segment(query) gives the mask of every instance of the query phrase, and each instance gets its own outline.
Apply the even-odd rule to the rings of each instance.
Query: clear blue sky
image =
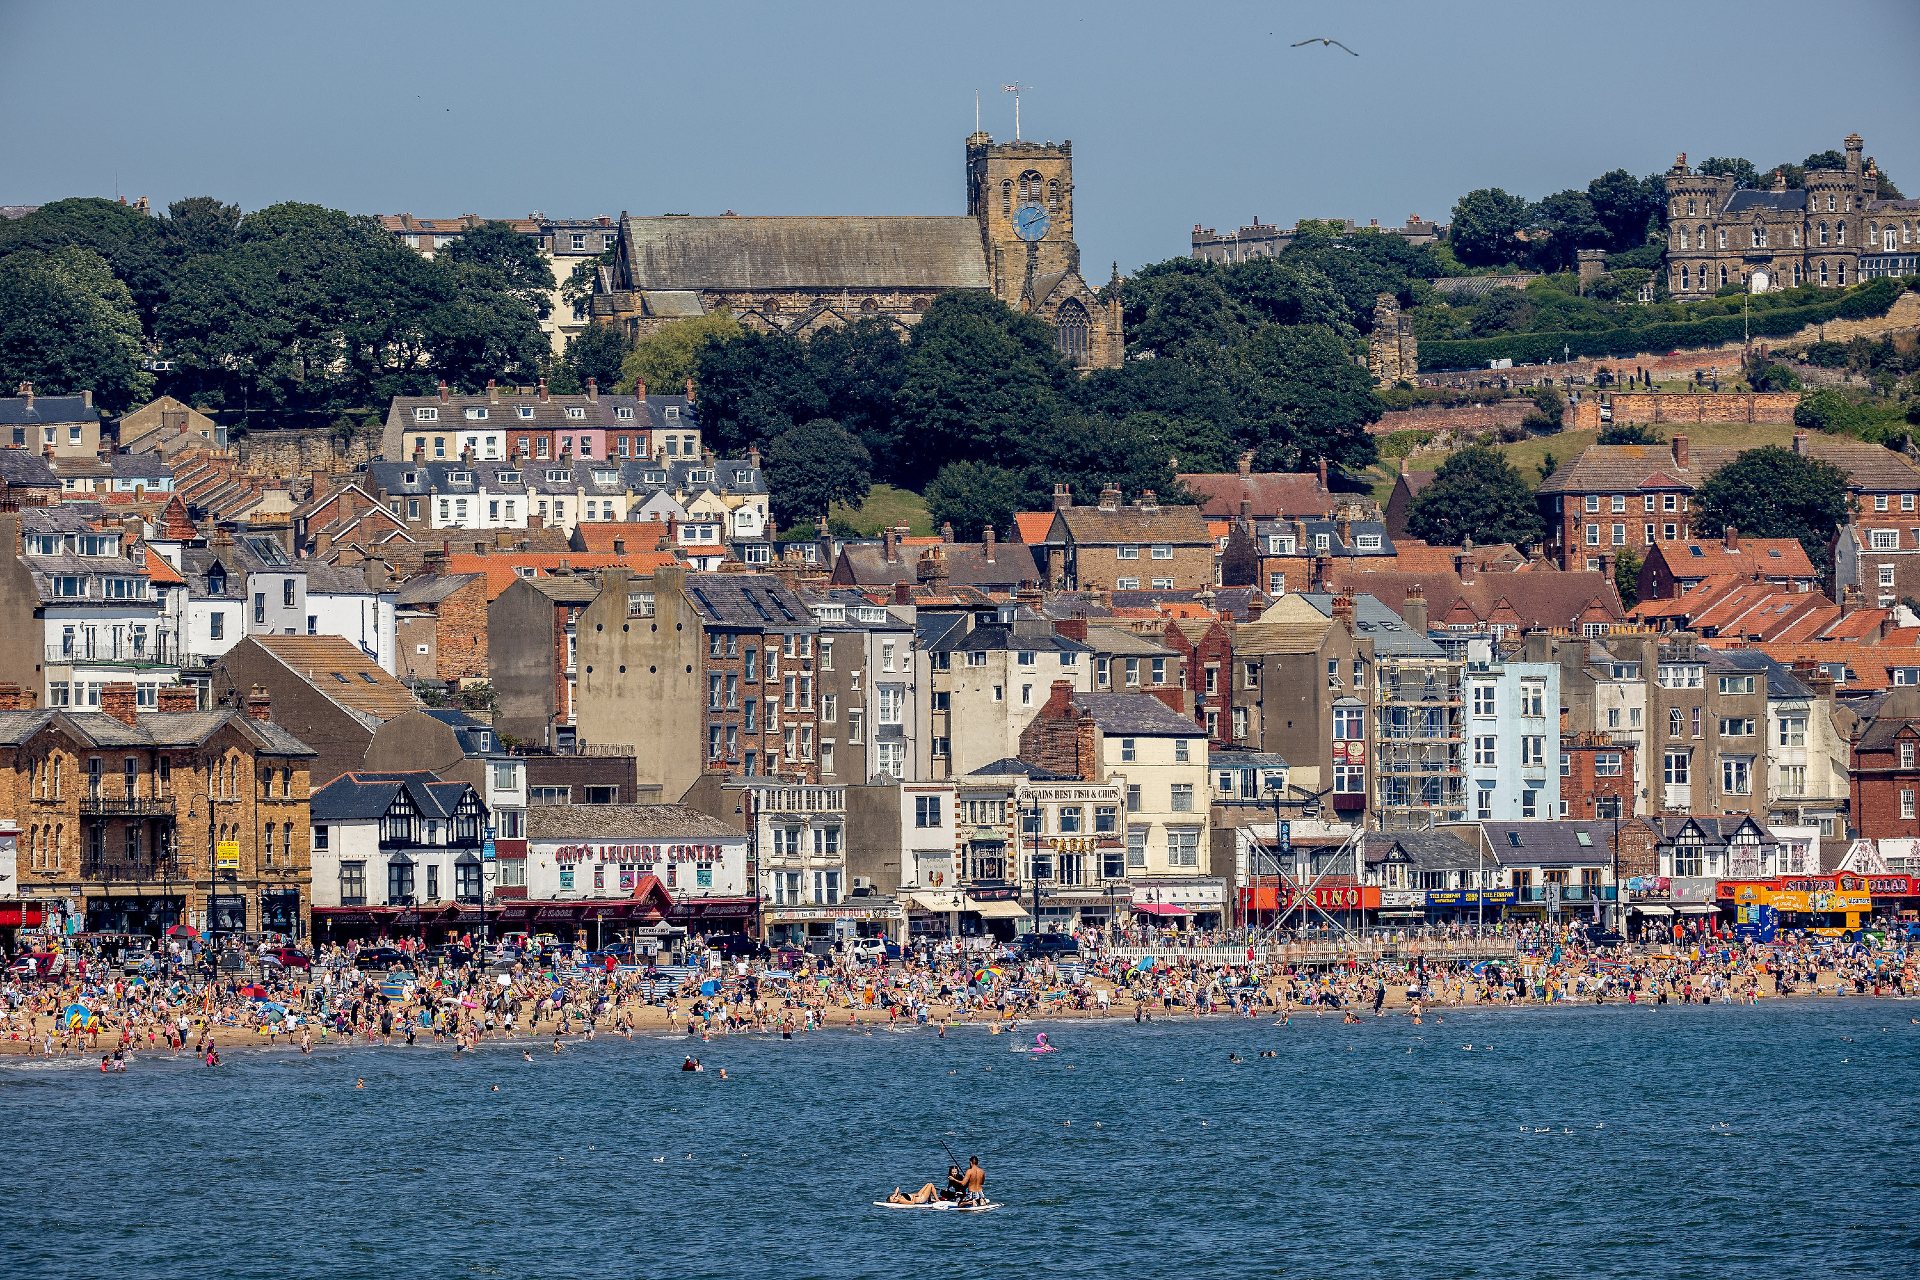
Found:
[[[1920,0],[1528,0],[1389,0],[969,3],[689,0],[673,3],[323,0],[320,4],[0,0],[0,203],[33,203],[76,194],[216,195],[249,208],[294,198],[362,212],[607,215],[621,212],[962,213],[962,147],[980,90],[984,126],[1010,137],[1012,105],[1000,84],[1021,81],[1026,136],[1075,141],[1078,237],[1089,277],[1184,253],[1194,222],[1222,228],[1315,216],[1444,218],[1460,192],[1491,184],[1534,198],[1621,166],[1641,175],[1666,168],[1674,156],[1743,155],[1763,167],[1833,146],[1853,130],[1909,194],[1920,194]],[[1340,38],[1361,54],[1287,45],[1309,35]]]

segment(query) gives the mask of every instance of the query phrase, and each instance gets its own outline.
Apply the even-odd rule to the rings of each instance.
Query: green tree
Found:
[[[243,214],[239,206],[224,203],[211,196],[196,196],[176,201],[169,205],[166,218],[161,224],[161,240],[168,254],[176,260],[207,254],[222,253],[232,246]]]
[[[143,369],[141,331],[133,297],[102,257],[89,248],[61,247],[46,253],[22,252],[0,259],[0,385],[10,391],[21,382],[33,382],[40,394],[94,392],[98,406],[117,413],[145,401],[152,393],[153,377]]]
[[[789,528],[821,516],[833,502],[858,507],[870,492],[872,458],[859,438],[834,421],[818,419],[788,429],[769,440],[765,455],[765,467],[774,515],[782,525]]]
[[[902,449],[912,457],[912,472],[923,476],[958,460],[1023,458],[1035,437],[1049,430],[1060,414],[1074,375],[1059,357],[1051,329],[1036,318],[1016,312],[986,292],[952,292],[937,296],[912,333],[899,396]]]
[[[1803,393],[1794,411],[1793,419],[1796,426],[1831,434],[1859,434],[1875,421],[1875,416],[1860,399],[1836,388],[1817,388]]]
[[[1365,427],[1379,419],[1382,409],[1366,370],[1356,363],[1351,347],[1326,326],[1266,326],[1228,353],[1228,382],[1240,407],[1237,444],[1255,452],[1259,468],[1290,471],[1313,470],[1319,458],[1348,471],[1362,470],[1377,458],[1375,444]]]
[[[908,354],[902,330],[889,321],[872,317],[817,332],[807,342],[807,361],[826,403],[828,415],[859,437],[878,464],[880,477],[889,482],[905,477],[903,450],[897,427],[898,399]]]
[[[1461,197],[1453,209],[1449,246],[1461,262],[1471,265],[1495,265],[1510,262],[1518,256],[1520,245],[1515,236],[1526,225],[1528,209],[1525,201],[1498,188],[1476,189]]]
[[[1846,157],[1841,151],[1834,149],[1828,149],[1809,155],[1801,164],[1801,168],[1806,171],[1825,170],[1844,170],[1846,166]]]
[[[1614,169],[1589,182],[1587,193],[1594,213],[1605,234],[1605,247],[1615,253],[1636,250],[1647,243],[1650,232],[1660,225],[1665,207],[1663,179],[1658,176],[1637,179],[1623,169]]]
[[[1645,424],[1637,423],[1615,423],[1602,429],[1598,434],[1596,442],[1605,445],[1653,445],[1663,442],[1657,430]]]
[[[143,323],[149,323],[168,292],[168,271],[158,220],[118,202],[102,198],[82,197],[51,202],[19,220],[0,220],[0,258],[18,252],[48,252],[68,246],[89,249],[105,260],[131,293]]]
[[[1141,283],[1135,291],[1141,295],[1138,324],[1127,335],[1136,352],[1205,364],[1240,336],[1243,330],[1234,304],[1217,272],[1205,275],[1179,274],[1157,276]]]
[[[1438,546],[1460,546],[1470,539],[1477,543],[1510,543],[1520,547],[1538,540],[1543,526],[1531,491],[1518,471],[1498,450],[1476,445],[1451,454],[1438,469],[1433,480],[1415,498],[1409,509],[1408,530],[1416,537]]]
[[[1570,270],[1575,266],[1577,249],[1600,247],[1609,239],[1587,193],[1569,189],[1545,197],[1529,210],[1528,223],[1533,235],[1529,245],[1529,256],[1540,269],[1551,272]]]
[[[632,393],[640,383],[655,393],[678,393],[695,373],[697,355],[709,341],[723,344],[740,336],[743,330],[729,313],[721,312],[667,322],[638,340],[623,361],[619,390]]]
[[[1552,434],[1560,431],[1564,423],[1567,404],[1565,397],[1558,388],[1549,383],[1536,388],[1531,395],[1532,407],[1521,424],[1530,431],[1545,434]]]
[[[1645,559],[1631,548],[1622,548],[1616,555],[1614,569],[1614,582],[1623,606],[1630,608],[1638,602],[1638,578]]]
[[[1744,158],[1734,157],[1710,157],[1698,166],[1699,174],[1732,177],[1736,188],[1759,188],[1762,184],[1761,177],[1753,164]]]
[[[568,340],[559,364],[570,382],[583,390],[588,379],[593,378],[600,389],[611,391],[620,382],[624,361],[630,350],[627,340],[617,326],[606,324],[589,324],[586,328]]]
[[[986,527],[1004,531],[1012,526],[1014,515],[1029,502],[1030,483],[1020,472],[990,463],[963,461],[945,465],[928,485],[925,494],[930,519],[935,526],[951,522],[959,539],[978,540]]]
[[[1833,537],[1850,512],[1847,474],[1832,463],[1775,446],[1767,446],[1742,453],[1706,478],[1694,498],[1694,525],[1697,532],[1707,537],[1721,535],[1729,524],[1756,538],[1797,538],[1823,577],[1831,569]]]
[[[484,276],[496,290],[512,295],[531,308],[542,321],[551,315],[551,296],[557,285],[551,267],[535,242],[503,221],[487,221],[461,234],[445,252],[444,257],[455,266]]]
[[[749,331],[725,343],[707,342],[696,355],[696,375],[702,427],[707,440],[728,457],[751,443],[768,441],[795,425],[826,416],[828,402],[808,361],[805,341],[785,333]]]

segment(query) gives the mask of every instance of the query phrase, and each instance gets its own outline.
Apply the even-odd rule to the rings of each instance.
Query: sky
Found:
[[[1012,83],[1019,83],[1024,137],[1074,141],[1077,238],[1089,278],[1186,253],[1195,223],[1219,229],[1316,217],[1444,220],[1463,191],[1493,185],[1533,199],[1621,166],[1639,175],[1665,170],[1676,154],[1745,156],[1763,168],[1839,145],[1852,130],[1910,196],[1920,189],[1920,0],[1444,0],[1208,0],[1205,4],[972,0],[967,3],[719,0],[648,3],[399,0],[249,1],[0,0],[0,204],[38,203],[71,195],[217,196],[250,209],[290,199],[365,213],[585,216],[674,212],[929,214],[965,212],[963,144],[976,119],[997,138],[1013,135]],[[1292,41],[1325,35],[1353,48],[1293,47]]]

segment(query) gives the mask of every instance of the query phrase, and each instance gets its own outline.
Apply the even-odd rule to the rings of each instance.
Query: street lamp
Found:
[[[1028,804],[1025,811],[1031,820],[1033,843],[1029,869],[1032,882],[1032,894],[1033,910],[1032,931],[1037,934],[1040,930],[1041,896],[1038,857],[1040,846],[1042,811],[1037,796],[1028,792]]]

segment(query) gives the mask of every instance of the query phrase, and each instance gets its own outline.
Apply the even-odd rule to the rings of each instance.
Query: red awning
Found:
[[[1192,914],[1189,909],[1172,904],[1154,903],[1134,903],[1131,910],[1136,914],[1160,917],[1186,917]]]

